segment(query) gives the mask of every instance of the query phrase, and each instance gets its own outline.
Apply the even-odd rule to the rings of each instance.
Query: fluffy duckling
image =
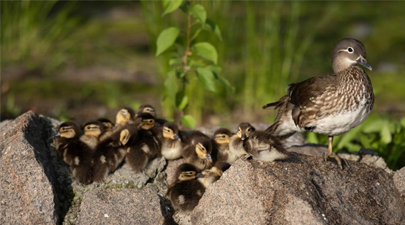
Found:
[[[114,123],[109,120],[109,119],[104,118],[101,118],[97,119],[97,121],[102,123],[104,127],[104,133],[101,134],[99,138],[100,140],[101,141],[108,137],[111,133],[112,132],[114,127]]]
[[[81,131],[78,125],[74,122],[65,122],[60,125],[58,129],[58,133],[55,138],[58,155],[62,157],[65,162],[71,167],[72,177],[74,177],[82,183],[84,184],[88,184],[92,183],[93,179],[92,167],[93,159],[93,151],[89,147],[89,146],[80,140]]]
[[[190,213],[195,207],[198,203],[204,193],[206,188],[204,186],[198,178],[203,178],[203,174],[199,173],[197,168],[190,164],[185,163],[185,164],[180,165],[176,171],[176,180],[174,184],[169,188],[167,195],[171,202],[175,211],[179,211],[185,213]]]
[[[103,134],[105,130],[104,126],[101,122],[95,121],[90,121],[92,122],[87,122],[87,123],[83,125],[83,129],[84,133],[80,138],[81,141],[88,145],[91,150],[95,151],[95,149],[97,145],[99,142],[99,137]]]
[[[247,154],[243,146],[245,141],[249,136],[249,135],[255,131],[255,129],[251,124],[244,122],[239,124],[237,133],[230,138],[229,149],[230,147],[230,152],[238,157]]]
[[[127,153],[128,147],[125,146],[130,139],[131,135],[135,137],[137,136],[137,129],[133,126],[129,126],[119,131],[121,132],[116,132],[106,138],[97,145],[96,151],[94,155],[94,182],[102,182],[106,176],[110,173],[114,172],[118,167],[124,160]]]
[[[126,161],[130,166],[135,173],[141,172],[147,165],[149,161],[157,157],[161,157],[160,150],[160,146],[159,142],[155,136],[155,132],[153,128],[154,126],[154,120],[153,116],[147,113],[141,113],[135,122],[136,127],[139,128],[137,135],[131,134],[126,146],[128,146]]]
[[[182,156],[181,152],[182,148],[182,143],[181,139],[179,135],[179,130],[177,124],[169,122],[166,122],[163,126],[158,128],[160,132],[156,135],[160,141],[161,151],[162,156],[168,160],[172,160],[180,158]]]
[[[287,152],[279,141],[279,140],[273,137],[272,135],[265,131],[256,131],[251,133],[249,137],[244,144],[244,147],[247,153],[253,157],[253,159],[271,162],[276,160],[280,160],[284,159],[288,157],[288,153]]]
[[[161,127],[164,123],[169,122],[166,120],[161,118],[157,118],[156,113],[156,112],[153,106],[148,104],[144,104],[139,107],[138,111],[135,116],[136,117],[141,114],[144,113],[148,113],[154,116],[155,118],[155,126]]]
[[[216,161],[221,162],[233,163],[239,157],[232,152],[231,153],[229,146],[230,138],[232,135],[231,131],[225,128],[221,128],[214,132],[213,140],[214,148],[216,151],[217,156],[216,157]]]
[[[212,167],[212,163],[213,161],[211,156],[212,146],[211,140],[204,137],[205,136],[201,136],[193,139],[194,143],[189,145],[185,148],[183,148],[182,153],[182,155],[186,162],[191,164],[195,166],[197,169],[202,170]]]
[[[202,172],[203,176],[202,178],[198,178],[199,181],[203,184],[205,188],[207,188],[212,184],[218,180],[219,180],[222,175],[224,171],[220,169],[220,167],[215,165],[212,168],[205,170]],[[223,166],[222,164],[219,166]],[[229,164],[228,164],[229,166],[231,165]]]
[[[128,123],[132,123],[135,117],[135,113],[133,109],[129,107],[122,107],[124,108],[120,109],[116,115],[116,117],[115,126],[113,130],[120,130],[124,125]]]

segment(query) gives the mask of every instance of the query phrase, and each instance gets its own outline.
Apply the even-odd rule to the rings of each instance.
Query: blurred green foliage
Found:
[[[405,166],[405,116],[399,121],[393,121],[384,116],[371,115],[365,122],[346,133],[335,137],[334,140],[333,147],[339,151],[343,150],[352,153],[358,152],[362,148],[367,149],[371,149],[379,154],[379,156],[383,157],[389,168],[396,170]],[[306,133],[306,140],[311,143],[316,143],[323,144],[327,143],[327,136],[313,133]]]
[[[405,82],[403,78],[405,44],[404,16],[405,2],[366,2],[346,1],[342,2],[224,1],[192,1],[203,6],[210,18],[220,29],[220,39],[209,31],[201,30],[194,42],[210,42],[217,51],[217,65],[222,68],[221,74],[236,90],[230,93],[223,85],[216,85],[216,94],[201,87],[197,77],[188,80],[188,113],[196,119],[196,124],[200,125],[211,117],[217,118],[210,125],[231,126],[243,121],[272,123],[276,113],[260,109],[263,104],[277,100],[284,95],[288,84],[331,72],[330,56],[333,46],[343,37],[353,37],[363,41],[367,50],[367,58],[374,70],[368,73],[372,81],[376,97],[374,110],[364,124],[335,139],[335,150],[357,151],[361,147],[372,148],[385,158],[391,168],[403,167],[403,122],[397,122],[404,116]],[[171,68],[170,62],[171,54],[163,54],[156,59],[156,41],[160,32],[173,25],[183,30],[187,25],[183,13],[169,13],[162,18],[162,14],[166,9],[160,1],[145,1],[112,1],[95,3],[91,1],[1,1],[1,106],[2,120],[5,113],[15,116],[31,108],[50,116],[68,118],[72,109],[79,110],[89,105],[103,105],[110,108],[116,108],[126,105],[136,108],[145,101],[156,99],[165,117],[174,118],[168,98],[161,99],[165,77]],[[120,71],[154,77],[156,81],[152,84],[115,79],[91,79],[78,81],[66,79],[58,80],[62,72],[69,69],[73,71],[91,67],[112,68]],[[15,78],[5,73],[11,68],[25,68],[28,72]],[[308,132],[308,139],[325,144],[326,138]],[[180,39],[175,44],[180,43],[185,40]],[[46,102],[52,107],[44,107]],[[40,101],[43,105],[34,105]]]

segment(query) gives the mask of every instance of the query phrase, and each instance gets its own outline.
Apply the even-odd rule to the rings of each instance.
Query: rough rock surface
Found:
[[[0,122],[1,139],[0,144],[0,224],[104,224],[162,224],[164,219],[166,224],[206,224],[266,224],[271,223],[294,224],[404,224],[405,178],[405,168],[395,172],[389,170],[382,159],[372,154],[360,154],[356,155],[340,154],[342,158],[368,163],[373,167],[349,161],[350,169],[340,170],[331,162],[324,162],[322,156],[326,150],[325,146],[315,146],[291,147],[290,151],[322,157],[311,157],[293,153],[294,157],[284,162],[268,163],[258,162],[254,160],[239,160],[225,173],[223,177],[209,188],[191,216],[177,213],[172,217],[173,211],[168,201],[163,197],[172,181],[174,172],[183,159],[167,162],[162,158],[157,158],[150,163],[143,173],[134,174],[126,164],[107,177],[105,182],[82,185],[71,177],[70,169],[57,155],[53,145],[53,138],[60,121],[27,112],[14,120]],[[217,128],[200,128],[210,136]],[[374,167],[379,167],[393,174],[387,173]],[[254,124],[259,129],[268,127]]]
[[[394,182],[396,187],[400,193],[402,198],[404,201],[405,203],[405,167],[403,167],[403,168],[395,172],[394,176],[393,177]]]
[[[61,221],[66,211],[65,202],[69,204],[69,199],[63,198],[58,199],[61,195],[58,193],[65,193],[70,191],[65,185],[70,182],[62,176],[64,168],[58,166],[58,161],[56,155],[49,147],[49,135],[51,131],[51,127],[47,125],[44,119],[30,111],[17,118],[13,121],[1,124],[1,133],[0,155],[1,159],[0,170],[1,190],[0,188],[1,209],[0,224],[55,224]]]
[[[157,189],[149,187],[141,190],[133,189],[95,189],[84,194],[77,223],[78,225],[105,224],[155,224],[162,224],[164,219],[161,213],[160,206],[160,200],[157,194]]]
[[[192,224],[322,224],[405,224],[405,203],[401,201],[400,194],[395,187],[391,176],[382,169],[377,169],[361,163],[349,162],[350,169],[341,170],[331,162],[324,162],[322,158],[306,156],[292,153],[292,157],[286,161],[269,163],[252,160],[238,160],[231,168],[227,170],[221,178],[208,189],[191,215]]]

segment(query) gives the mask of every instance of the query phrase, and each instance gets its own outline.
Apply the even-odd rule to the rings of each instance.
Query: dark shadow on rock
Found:
[[[33,147],[36,160],[43,168],[45,174],[52,186],[52,190],[54,195],[55,211],[55,215],[57,218],[57,224],[62,224],[65,217],[69,209],[72,204],[74,195],[69,167],[63,160],[58,157],[55,148],[53,147],[54,135],[57,133],[53,129],[58,122],[45,117],[41,117],[35,114],[25,128],[24,132],[25,138],[29,144]]]

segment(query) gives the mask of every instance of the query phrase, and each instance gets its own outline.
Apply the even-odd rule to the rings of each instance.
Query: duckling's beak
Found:
[[[196,176],[196,178],[203,178],[204,176],[204,174],[202,173],[197,173]]]
[[[60,137],[61,135],[61,133],[59,132],[54,136],[56,137]]]
[[[210,154],[206,154],[206,158],[212,163],[213,162],[212,158]]]
[[[174,140],[178,141],[176,140],[181,141],[179,136],[180,135],[176,134],[173,136]]]
[[[369,65],[366,59],[362,56],[361,56],[357,59],[357,63],[363,66],[371,71],[372,71],[372,69],[371,65]]]
[[[247,135],[246,134],[242,134],[241,136],[241,140],[245,140],[247,137]]]

